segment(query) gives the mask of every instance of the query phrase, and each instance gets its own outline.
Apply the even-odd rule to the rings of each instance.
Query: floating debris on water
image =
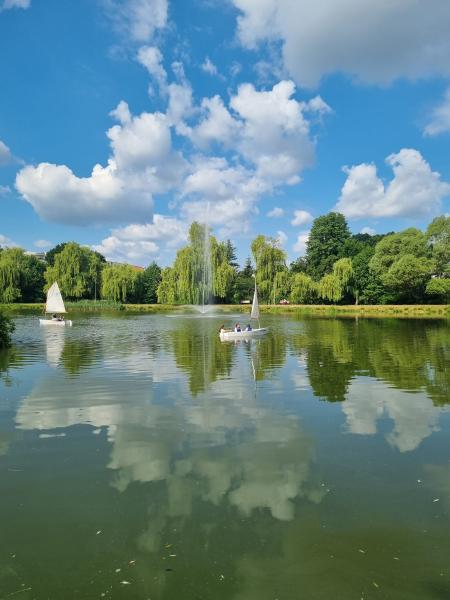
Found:
[[[438,498],[434,498],[436,499],[433,499],[433,503],[437,502],[441,499]]]
[[[98,530],[96,533],[96,535],[100,535],[102,532],[102,530]]]
[[[359,552],[363,554],[367,553],[364,551],[366,550],[361,549],[358,549]]]
[[[120,582],[123,585],[131,585],[131,582],[127,581],[128,580],[124,580]]]

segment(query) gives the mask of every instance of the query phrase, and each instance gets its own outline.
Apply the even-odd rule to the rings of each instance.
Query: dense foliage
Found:
[[[252,259],[248,258],[243,268],[238,267],[235,248],[230,240],[218,241],[208,227],[195,222],[190,227],[188,244],[178,251],[172,266],[161,269],[154,261],[145,269],[124,264],[107,263],[102,255],[74,242],[60,243],[47,254],[45,263],[17,248],[0,249],[0,303],[42,301],[49,286],[57,280],[64,297],[69,300],[91,300],[100,298],[115,302],[184,304],[235,303],[251,301],[256,280],[261,302],[275,304],[285,299],[293,303],[343,303],[380,304],[403,303],[450,303],[450,217],[441,216],[434,219],[425,232],[412,228],[383,235],[351,234],[343,214],[333,212],[316,219],[313,223],[305,254],[287,265],[287,256],[277,239],[259,235],[251,243]]]
[[[109,265],[105,266],[102,272],[102,280],[101,293],[103,298],[117,302],[128,302],[134,294],[136,290],[137,281],[139,276],[137,271],[131,265],[123,264]]]
[[[18,301],[25,302],[34,302],[42,300],[43,296],[44,279],[45,265],[34,256],[25,254],[24,250],[17,248],[10,248],[0,251],[0,302],[6,303],[10,303]]]
[[[206,304],[213,302],[222,302],[230,298],[237,273],[237,268],[235,264],[235,252],[231,242],[219,242],[210,232],[208,227],[195,222],[191,226],[189,232],[189,244],[178,251],[173,266],[163,270],[161,274],[161,282],[157,291],[158,303]]]

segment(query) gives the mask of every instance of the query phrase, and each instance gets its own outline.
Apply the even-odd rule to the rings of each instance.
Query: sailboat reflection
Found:
[[[45,345],[47,362],[52,368],[56,368],[60,363],[65,341],[65,332],[64,328],[58,327],[52,328],[42,328],[42,335]]]

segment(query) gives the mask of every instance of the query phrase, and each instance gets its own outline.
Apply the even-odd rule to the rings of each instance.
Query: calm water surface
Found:
[[[265,319],[272,331],[265,339],[250,343],[221,343],[216,332],[224,317],[148,315],[79,315],[70,329],[39,327],[36,316],[18,317],[14,349],[0,354],[0,597],[24,600],[119,599],[183,600],[450,599],[450,329],[446,321],[302,319],[278,316]]]

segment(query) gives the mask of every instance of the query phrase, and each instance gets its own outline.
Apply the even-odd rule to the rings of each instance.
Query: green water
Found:
[[[0,598],[67,600],[93,598],[171,600],[448,599],[450,595],[450,329],[446,321],[323,319],[297,319],[291,315],[265,318],[271,334],[253,343],[221,343],[216,332],[224,317],[201,318],[178,315],[79,315],[75,315],[73,328],[39,327],[36,316],[18,317],[14,349],[0,354]]]

